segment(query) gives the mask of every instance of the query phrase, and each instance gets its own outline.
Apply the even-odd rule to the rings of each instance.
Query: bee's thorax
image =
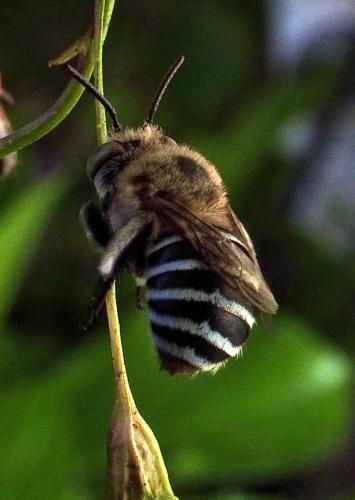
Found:
[[[137,210],[145,210],[148,200],[160,195],[185,207],[191,212],[201,217],[209,217],[210,223],[222,227],[227,227],[226,212],[227,199],[221,179],[214,166],[201,155],[186,145],[179,145],[169,138],[156,126],[149,125],[136,129],[129,129],[113,134],[105,147],[104,155],[100,155],[100,149],[97,153],[98,157],[107,155],[109,159],[101,164],[94,178],[96,188],[101,198],[107,201],[111,216],[117,221],[113,223],[113,227],[122,227],[116,219],[125,220],[125,214]]]

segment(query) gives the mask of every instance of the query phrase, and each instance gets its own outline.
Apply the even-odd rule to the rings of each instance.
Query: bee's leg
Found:
[[[90,302],[86,316],[80,326],[85,330],[94,323],[104,302],[105,296],[124,261],[127,250],[134,240],[144,228],[148,222],[142,213],[133,218],[119,231],[114,235],[106,246],[100,263],[98,267],[98,273],[99,277],[96,292]]]
[[[90,239],[102,247],[106,247],[111,239],[112,237],[112,232],[108,222],[103,214],[97,207],[93,201],[87,201],[82,207],[80,211],[79,217],[83,225],[87,235],[89,239]]]
[[[115,279],[109,280],[104,281],[100,280],[97,285],[96,290],[94,296],[90,299],[85,317],[83,319],[80,324],[80,328],[83,330],[86,330],[94,324],[96,320],[104,302],[105,297],[108,291],[114,280]]]

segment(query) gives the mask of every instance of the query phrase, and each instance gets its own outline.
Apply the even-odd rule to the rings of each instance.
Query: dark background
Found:
[[[105,48],[105,88],[124,125],[141,125],[161,77],[177,55],[184,54],[187,59],[164,98],[156,119],[168,135],[195,147],[216,164],[228,188],[232,206],[251,234],[265,275],[279,303],[279,315],[255,328],[240,360],[233,360],[216,375],[176,379],[160,372],[148,331],[146,312],[136,311],[132,279],[122,276],[119,288],[119,308],[128,373],[136,403],[160,442],[175,493],[182,498],[349,498],[351,494],[351,360],[354,350],[354,246],[355,152],[354,47],[355,13],[351,2],[325,1],[175,1],[147,2],[117,1]],[[0,497],[5,498],[89,499],[102,497],[105,478],[105,435],[113,399],[113,374],[105,316],[85,335],[77,328],[93,289],[97,258],[77,219],[81,204],[95,195],[85,171],[86,159],[96,146],[93,98],[86,94],[68,118],[42,140],[19,152],[16,172],[0,182],[0,446]],[[16,129],[36,118],[53,103],[69,80],[61,69],[47,69],[47,61],[60,53],[85,31],[91,16],[90,1],[12,1],[1,6],[0,52],[2,81],[17,103],[7,110]]]

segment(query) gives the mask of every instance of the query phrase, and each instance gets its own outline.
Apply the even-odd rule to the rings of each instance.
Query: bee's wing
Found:
[[[273,295],[265,281],[260,270],[252,243],[246,231],[241,223],[237,218],[230,207],[230,228],[225,231],[198,217],[185,207],[162,196],[157,195],[150,199],[148,208],[156,213],[160,219],[164,221],[190,242],[201,254],[206,263],[214,270],[229,287],[240,290],[245,297],[255,306],[266,313],[274,314],[278,307]]]

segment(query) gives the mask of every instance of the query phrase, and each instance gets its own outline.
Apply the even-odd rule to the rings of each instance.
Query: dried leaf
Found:
[[[1,75],[0,77],[0,138],[4,137],[12,133],[12,127],[2,102],[6,102],[8,104],[15,104],[11,96],[3,87],[1,81]],[[14,152],[0,159],[0,176],[5,176],[9,174],[13,171],[16,166],[17,162],[17,154],[18,153]]]

